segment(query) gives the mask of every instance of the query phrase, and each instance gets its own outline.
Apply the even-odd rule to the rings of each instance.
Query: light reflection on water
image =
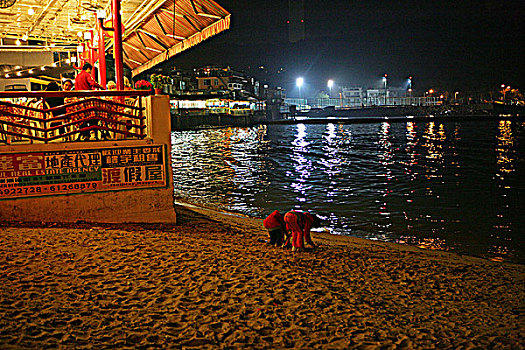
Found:
[[[521,214],[523,208],[524,138],[525,123],[503,120],[492,122],[443,123],[439,121],[395,123],[306,125],[278,125],[177,132],[172,134],[175,195],[188,201],[207,204],[261,218],[276,209],[283,211],[293,208],[308,209],[320,214],[326,221],[324,229],[336,234],[351,235],[371,239],[412,244],[431,249],[448,250],[500,260],[525,261],[523,249],[524,218]]]

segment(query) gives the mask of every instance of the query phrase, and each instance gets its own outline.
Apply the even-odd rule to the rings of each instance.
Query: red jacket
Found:
[[[296,216],[297,220],[297,223],[304,233],[309,233],[314,223],[314,216],[311,214],[307,212],[299,212],[291,209],[290,213],[292,213]]]
[[[268,216],[263,222],[264,227],[269,230],[277,229],[278,228],[282,227],[284,228],[286,224],[285,223],[283,217],[279,212],[279,211],[276,210]]]
[[[93,80],[92,76],[86,71],[83,70],[76,76],[75,81],[75,90],[94,90],[95,88],[102,89],[102,88],[97,82]]]

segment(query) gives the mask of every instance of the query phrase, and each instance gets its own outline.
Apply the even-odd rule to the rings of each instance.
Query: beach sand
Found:
[[[244,348],[267,349],[517,349],[525,347],[525,266],[495,262],[443,252],[423,250],[414,247],[315,233],[312,238],[321,245],[316,251],[296,253],[260,243],[258,239],[266,237],[261,221],[200,208],[177,207],[179,223],[175,226],[78,224],[65,226],[51,224],[27,225],[3,224],[0,228],[0,349],[107,349],[111,348],[132,349],[166,348],[183,349],[233,349]]]

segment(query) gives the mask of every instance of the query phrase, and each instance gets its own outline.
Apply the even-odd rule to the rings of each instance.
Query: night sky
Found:
[[[288,41],[288,1],[256,0],[247,1],[233,0],[217,0],[217,2],[232,14],[231,28],[172,59],[168,66],[192,68],[206,65],[227,66],[240,70],[274,86],[286,87],[289,97],[295,94],[295,80],[299,75],[305,78],[304,94],[308,95],[326,89],[326,80],[333,79],[337,86],[381,87],[381,76],[389,74],[389,86],[402,86],[408,76],[413,76],[413,87],[419,95],[428,89],[484,91],[495,90],[503,82],[523,89],[525,85],[524,72],[524,13],[522,1],[483,0],[475,1],[400,1],[304,0],[305,40],[295,43]]]

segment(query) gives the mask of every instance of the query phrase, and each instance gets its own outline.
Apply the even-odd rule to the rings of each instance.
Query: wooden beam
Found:
[[[154,16],[158,24],[164,35],[167,35],[167,33],[159,18],[157,14],[154,15]]]
[[[165,13],[171,16],[174,14],[173,12],[167,9],[161,8],[160,11]],[[183,14],[176,13],[175,16],[183,18]]]
[[[147,56],[142,52],[142,50],[141,49],[127,42],[123,42],[123,44],[124,44],[139,52],[140,54],[148,60],[151,58]],[[163,51],[157,50],[153,50],[156,52],[161,52]],[[147,49],[149,48],[145,46],[146,50]]]
[[[183,41],[181,40],[186,40],[187,38],[180,36],[173,35],[169,34],[166,34],[166,36],[170,37],[176,40]]]
[[[144,33],[147,35],[159,45],[165,49],[166,50],[170,49],[169,48],[168,46],[158,39],[158,37],[154,34],[148,32],[140,28],[136,30]],[[147,47],[147,45],[143,45],[146,47]]]
[[[220,19],[223,17],[219,16],[210,14],[208,14],[202,12],[198,12],[198,11],[195,5],[193,0],[190,0],[192,6],[195,14],[200,16],[212,18],[216,19]]]
[[[190,18],[185,15],[183,15],[184,19],[198,32],[202,31],[198,28],[190,19]]]

